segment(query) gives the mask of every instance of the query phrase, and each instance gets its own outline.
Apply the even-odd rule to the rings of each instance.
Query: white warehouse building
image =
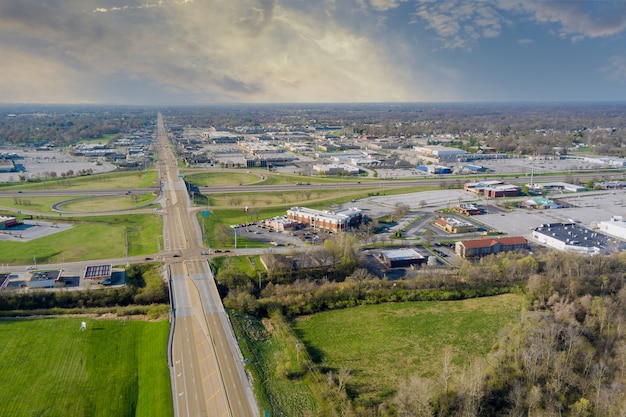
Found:
[[[605,234],[588,229],[576,223],[553,223],[549,224],[543,224],[533,230],[532,237],[540,243],[558,250],[575,252],[590,255],[595,255],[623,249],[624,243]]]
[[[626,221],[623,220],[622,216],[614,216],[608,221],[602,221],[598,224],[600,231],[607,234],[618,238],[626,241]]]

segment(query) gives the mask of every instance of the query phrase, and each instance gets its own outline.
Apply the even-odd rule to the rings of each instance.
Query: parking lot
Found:
[[[25,220],[22,224],[4,230],[0,230],[0,241],[4,241],[27,242],[42,237],[54,234],[74,227],[70,224],[62,223],[56,223],[40,221]]]

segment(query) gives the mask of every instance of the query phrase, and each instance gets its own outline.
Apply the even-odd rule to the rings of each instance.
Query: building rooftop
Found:
[[[381,251],[381,255],[393,261],[405,260],[418,259],[423,259],[424,257],[414,249],[398,249],[396,250]]]
[[[90,265],[86,267],[84,277],[86,279],[101,279],[110,277],[112,273],[112,264],[104,264],[102,265]]]
[[[591,230],[581,225],[574,223],[551,223],[549,224],[544,224],[534,229],[535,232],[540,233],[570,245],[591,248],[607,249],[613,246],[620,247],[619,241],[602,233]]]
[[[466,240],[461,242],[465,248],[471,249],[482,248],[493,246],[497,244],[506,245],[524,245],[528,244],[528,240],[523,237],[506,237],[494,238],[484,237],[486,238],[471,240]]]

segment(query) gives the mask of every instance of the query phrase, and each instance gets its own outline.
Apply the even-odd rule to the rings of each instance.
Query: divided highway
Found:
[[[173,302],[174,330],[173,335],[171,373],[175,411],[177,417],[214,416],[246,417],[259,415],[252,390],[243,367],[243,360],[227,316],[220,299],[210,267],[200,253],[203,249],[199,227],[195,218],[190,212],[190,202],[184,182],[178,177],[177,162],[170,148],[162,116],[158,117],[159,174],[165,199],[163,245],[169,270]]]

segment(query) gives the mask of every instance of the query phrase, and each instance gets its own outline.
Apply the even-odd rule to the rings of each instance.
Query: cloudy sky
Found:
[[[350,102],[603,101],[626,100],[626,1],[592,0],[121,0],[1,0],[0,13],[0,103],[81,103],[158,104],[306,102]]]

